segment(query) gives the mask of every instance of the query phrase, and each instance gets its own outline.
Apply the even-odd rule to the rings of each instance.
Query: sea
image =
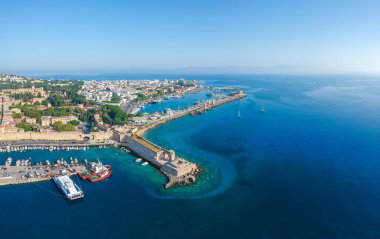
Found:
[[[62,197],[52,180],[33,184],[0,187],[0,238],[182,238],[198,238],[321,239],[380,238],[380,77],[355,75],[312,75],[308,76],[272,75],[139,75],[114,74],[110,75],[74,76],[45,76],[49,78],[110,80],[125,79],[174,79],[180,77],[199,80],[200,84],[208,86],[227,86],[238,87],[248,93],[246,98],[226,104],[200,115],[183,117],[149,131],[145,136],[154,143],[169,149],[174,149],[177,154],[200,165],[204,170],[195,185],[163,189],[166,178],[151,166],[142,166],[134,161],[137,156],[117,148],[92,148],[86,151],[46,151],[38,150],[22,152],[0,153],[0,165],[10,155],[13,159],[30,158],[34,162],[74,157],[91,161],[98,159],[113,166],[113,174],[108,180],[97,183],[91,183],[71,177],[83,189],[85,196],[84,200],[69,201]],[[174,109],[186,107],[208,97],[205,91],[179,99],[171,99],[161,104],[149,105],[143,110],[150,113],[168,108]]]

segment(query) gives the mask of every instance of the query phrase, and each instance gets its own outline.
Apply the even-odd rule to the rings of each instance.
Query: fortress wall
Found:
[[[93,132],[89,134],[85,134],[81,132],[25,132],[21,133],[4,133],[0,134],[0,141],[7,141],[30,140],[53,140],[57,141],[62,140],[62,141],[67,140],[74,140],[79,141],[83,140],[84,137],[88,137],[92,140],[97,140],[112,139],[113,137],[113,133],[111,132]]]

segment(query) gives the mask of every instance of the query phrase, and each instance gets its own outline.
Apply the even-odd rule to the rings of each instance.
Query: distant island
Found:
[[[112,145],[125,148],[127,152],[131,151],[157,168],[168,177],[166,188],[176,185],[185,185],[195,183],[197,174],[202,170],[199,166],[176,155],[174,150],[165,149],[143,138],[145,132],[159,125],[184,116],[200,114],[217,106],[245,97],[245,93],[238,89],[225,87],[216,89],[200,85],[194,80],[177,79],[173,80],[121,80],[99,81],[64,80],[47,80],[14,75],[0,74],[0,150],[7,151],[14,149],[22,149],[29,146],[41,147],[98,146]],[[181,98],[186,94],[190,94],[204,90],[209,91],[210,98],[182,110],[165,109],[165,111],[151,114],[139,112],[148,104],[156,104],[172,98]],[[17,183],[25,183],[30,182],[26,179]]]

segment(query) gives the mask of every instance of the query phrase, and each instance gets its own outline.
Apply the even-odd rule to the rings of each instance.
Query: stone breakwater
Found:
[[[187,109],[176,111],[172,116],[158,120],[142,127],[135,133],[139,135],[139,136],[143,136],[146,132],[158,126],[159,125],[164,124],[170,121],[183,117],[187,115],[190,115],[202,113],[218,106],[231,102],[245,97],[246,95],[245,93],[241,92],[230,96],[226,96],[226,97],[214,100],[209,100],[201,103],[197,105],[191,107]]]

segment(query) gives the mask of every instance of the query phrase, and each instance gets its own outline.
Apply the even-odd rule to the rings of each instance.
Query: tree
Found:
[[[24,121],[23,121],[18,124],[17,125],[18,128],[23,128],[25,132],[32,131],[33,129],[33,127],[29,124]]]
[[[112,96],[111,101],[113,103],[119,103],[121,99],[119,95],[114,92]]]
[[[12,115],[13,118],[16,119],[21,118],[21,114],[19,113],[13,112]]]
[[[76,120],[71,120],[69,123],[75,126],[79,125],[80,122]]]
[[[60,121],[56,121],[58,122],[54,122],[53,125],[54,129],[58,131],[58,132],[69,131],[75,131],[75,129],[74,125],[70,124],[71,123],[64,124]]]

